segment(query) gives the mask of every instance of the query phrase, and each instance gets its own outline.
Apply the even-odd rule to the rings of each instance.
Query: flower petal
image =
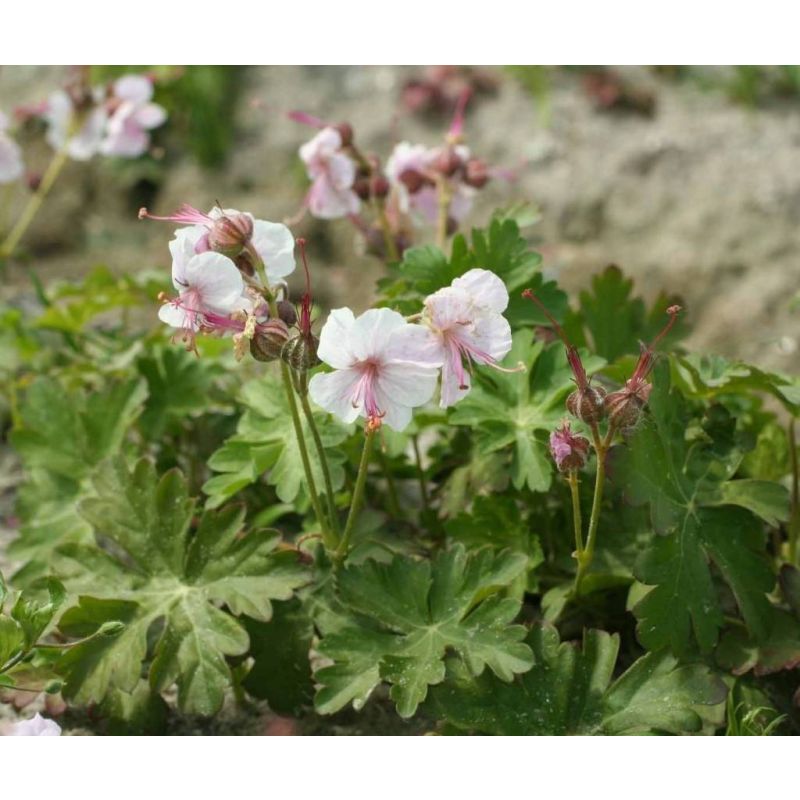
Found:
[[[123,76],[116,80],[114,84],[114,95],[119,99],[131,102],[137,105],[147,103],[151,98],[153,94],[153,84],[146,76],[132,74]]]
[[[293,272],[295,268],[294,248],[295,242],[293,235],[287,226],[283,224],[260,220],[255,220],[251,242],[265,264],[269,280],[276,280],[287,276]]]
[[[199,292],[203,307],[224,315],[242,307],[244,283],[237,267],[230,259],[216,252],[206,252],[193,256],[186,268],[187,283]]]
[[[405,327],[398,327],[391,336],[384,351],[383,357],[384,363],[391,362],[412,362],[417,365],[437,368],[442,365],[444,358],[444,352],[442,338],[425,326],[414,324],[406,324]]]
[[[431,399],[435,391],[438,377],[438,368],[424,367],[409,363],[395,363],[397,364],[384,365],[379,369],[376,381],[376,387],[379,397],[385,398],[384,403],[381,407],[381,411],[388,411],[390,407],[399,404],[411,408],[423,405]]]
[[[342,369],[331,373],[319,373],[314,375],[309,382],[309,394],[317,405],[348,423],[352,422],[358,417],[363,407],[352,405],[356,387],[361,377],[359,371],[352,369]]]
[[[167,120],[167,111],[160,105],[153,103],[146,103],[135,111],[134,118],[137,124],[145,129],[152,129],[160,126]]]
[[[461,276],[453,280],[451,286],[456,289],[462,289],[470,295],[476,305],[487,307],[498,313],[502,313],[508,307],[509,297],[507,288],[501,279],[491,271],[479,268],[475,268],[468,271]]]
[[[365,361],[371,358],[381,360],[386,357],[386,351],[390,343],[392,334],[408,325],[403,316],[396,311],[386,308],[379,308],[366,311],[358,317],[352,327],[350,335],[350,350],[359,361]]]
[[[339,308],[331,311],[326,322],[321,331],[317,354],[322,361],[337,369],[344,369],[350,367],[357,360],[350,349],[350,335],[356,320],[350,308]]]
[[[18,144],[12,139],[4,134],[0,133],[0,184],[13,182],[20,178],[24,173],[24,167],[21,150]]]

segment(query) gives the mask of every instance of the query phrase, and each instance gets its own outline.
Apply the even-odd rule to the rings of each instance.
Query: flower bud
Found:
[[[286,342],[281,351],[281,358],[293,369],[298,372],[304,372],[321,363],[317,355],[319,339],[310,332],[308,335],[299,334]]]
[[[464,182],[468,185],[474,188],[479,189],[483,188],[489,180],[488,168],[486,163],[476,158],[471,158],[466,162],[464,170]]]
[[[640,418],[646,402],[646,398],[641,397],[639,393],[631,392],[627,387],[609,394],[605,400],[605,404],[610,424],[622,433],[628,433],[635,427]]]
[[[414,194],[430,182],[428,178],[423,174],[413,169],[406,169],[400,174],[399,179],[405,186],[410,194]]]
[[[388,180],[383,175],[374,175],[371,180],[369,187],[371,197],[382,199],[388,195],[390,187]]]
[[[451,177],[462,167],[463,163],[455,148],[449,146],[442,149],[433,161],[431,165],[434,170],[447,177]]]
[[[566,406],[569,412],[578,419],[589,425],[596,424],[606,415],[606,392],[601,388],[587,385],[583,388],[576,389],[567,397]]]
[[[212,250],[232,258],[236,258],[248,244],[252,236],[254,226],[252,217],[247,214],[234,214],[230,215],[224,215],[214,220],[210,227],[208,238],[209,245]]]
[[[250,352],[255,361],[268,362],[276,360],[281,357],[282,350],[288,339],[288,330],[283,322],[279,320],[273,320],[258,326],[250,342]]]
[[[279,318],[289,327],[294,326],[297,322],[298,316],[294,304],[287,300],[281,300],[277,302]]]
[[[362,175],[355,178],[352,188],[354,192],[359,198],[361,200],[365,202],[369,200],[370,196],[370,179],[366,176]]]
[[[549,441],[551,453],[560,472],[567,472],[580,469],[585,466],[588,456],[590,443],[584,436],[572,434],[569,421],[564,421],[561,426],[551,433]]]

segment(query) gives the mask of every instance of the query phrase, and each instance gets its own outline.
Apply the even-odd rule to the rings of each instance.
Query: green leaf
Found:
[[[66,598],[66,593],[62,584],[54,578],[47,578],[32,584],[20,593],[11,611],[11,616],[19,625],[24,635],[26,649],[32,648],[47,630],[62,606]]]
[[[90,526],[76,512],[77,501],[91,491],[89,477],[104,459],[120,451],[124,436],[141,411],[146,394],[145,383],[140,379],[112,382],[88,396],[82,391],[68,390],[53,378],[38,378],[29,388],[20,409],[20,419],[11,434],[11,443],[21,457],[28,479],[20,491],[17,509],[21,519],[20,536],[12,545],[10,552],[18,559],[36,562],[29,569],[34,576],[42,572],[56,546],[61,543],[87,541],[91,533]]]
[[[13,657],[25,648],[25,634],[22,628],[16,621],[9,617],[4,616],[0,616],[0,670]]]
[[[268,701],[271,710],[279,714],[296,716],[313,701],[313,683],[309,656],[314,634],[313,622],[297,600],[282,603],[276,603],[272,620],[268,623],[246,619],[245,624],[251,640],[250,652],[254,662],[243,683],[244,688],[253,696]]]
[[[243,512],[233,507],[203,514],[194,533],[190,530],[194,509],[183,475],[174,470],[158,478],[150,461],[141,460],[131,472],[122,458],[106,465],[95,480],[96,497],[85,501],[80,508],[98,532],[99,541],[114,544],[106,549],[70,544],[59,549],[59,568],[70,591],[82,594],[79,606],[65,613],[60,628],[70,636],[93,635],[106,621],[119,620],[126,626],[115,638],[98,637],[70,649],[62,662],[66,677],[65,695],[79,703],[99,702],[113,688],[133,692],[147,658],[149,630],[157,623],[162,630],[155,643],[148,677],[154,689],[162,692],[177,683],[179,707],[186,712],[210,715],[218,711],[232,676],[225,657],[244,655],[249,645],[248,633],[236,616],[245,614],[266,622],[272,616],[271,600],[291,598],[294,589],[306,582],[306,574],[293,551],[276,552],[278,537],[261,530],[242,534]]]
[[[698,732],[703,726],[702,708],[725,702],[726,686],[703,665],[681,665],[667,653],[650,653],[636,661],[615,683],[611,683],[619,648],[619,636],[596,630],[585,631],[581,649],[569,642],[560,642],[557,630],[549,626],[535,626],[526,638],[535,655],[535,667],[511,683],[503,684],[491,675],[471,676],[459,664],[449,664],[447,681],[432,691],[433,708],[458,728],[500,735],[606,735]]]
[[[294,430],[292,418],[281,380],[274,374],[267,373],[247,383],[242,387],[241,400],[246,409],[238,424],[237,434],[229,439],[209,460],[210,469],[222,474],[209,479],[202,490],[209,495],[208,508],[215,508],[246,486],[257,481],[266,471],[268,483],[274,485],[281,501],[288,503],[294,502],[304,485],[304,470]],[[337,446],[347,438],[350,429],[320,410],[313,415],[327,454],[334,490],[342,486],[344,478],[343,462],[346,457]],[[309,446],[313,472],[318,486],[324,486],[323,476],[313,448],[311,432],[303,418],[304,433]]]
[[[737,675],[742,675],[752,670],[757,677],[785,670],[791,670],[800,666],[800,621],[792,615],[778,609],[774,609],[769,632],[767,636],[757,640],[742,629],[732,629],[724,635],[715,653],[717,661],[721,666]]]
[[[565,414],[564,399],[575,387],[562,345],[555,345],[547,348],[540,342],[531,342],[530,332],[521,331],[514,334],[512,350],[504,361],[508,364],[523,363],[526,371],[509,374],[484,369],[472,390],[451,412],[450,421],[454,424],[472,427],[476,451],[483,454],[499,451],[508,452],[511,457],[510,469],[513,485],[518,489],[525,487],[537,492],[547,491],[551,484],[553,469],[546,438]],[[583,364],[590,375],[602,366],[602,360],[584,355]]]
[[[520,641],[524,636],[524,627],[511,624],[519,612],[520,602],[498,594],[525,570],[526,557],[508,552],[495,554],[486,548],[468,555],[461,544],[439,553],[431,562],[396,555],[388,565],[371,560],[344,569],[338,577],[338,597],[345,607],[358,615],[345,629],[324,636],[317,650],[335,663],[316,671],[315,678],[321,686],[315,701],[319,713],[333,713],[352,701],[359,708],[381,679],[391,684],[390,695],[402,717],[411,717],[431,686],[444,678],[444,656],[455,651],[471,674],[480,675],[486,666],[505,682],[532,665],[530,649]]]
[[[656,537],[638,561],[634,571],[640,581],[654,588],[635,606],[640,641],[651,651],[667,646],[677,655],[688,652],[694,639],[704,653],[715,646],[723,620],[721,601],[709,565],[713,563],[733,593],[748,629],[758,637],[767,633],[770,609],[766,596],[775,580],[766,555],[763,528],[750,512],[732,507],[733,502],[760,514],[768,523],[781,513],[781,490],[763,487],[762,482],[724,480],[731,470],[725,468],[724,450],[730,442],[687,441],[690,419],[685,404],[669,383],[669,364],[663,363],[657,367],[649,406],[651,414],[623,451],[616,467],[618,478],[632,502],[649,504]]]

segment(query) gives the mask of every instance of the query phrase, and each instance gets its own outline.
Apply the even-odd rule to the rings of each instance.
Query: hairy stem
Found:
[[[308,398],[307,383],[307,375],[304,374],[300,381],[300,395],[301,406],[313,438],[325,484],[329,521],[331,527],[338,540],[339,532],[339,520],[335,502],[335,498],[327,456]]]
[[[356,521],[363,503],[366,480],[370,459],[373,439],[375,435],[375,429],[367,425],[364,444],[357,477],[350,508],[343,535],[336,550],[336,557],[341,560],[347,555]]]
[[[66,146],[56,152],[49,164],[36,191],[31,195],[21,215],[0,246],[0,258],[10,258],[25,233],[34,219],[64,166],[68,158]]]
[[[583,535],[581,511],[578,476],[576,470],[570,470],[567,476],[567,482],[570,488],[572,501],[575,547],[575,556],[579,561],[584,550],[583,542]]]
[[[429,509],[429,498],[422,461],[420,449],[419,448],[418,438],[415,434],[411,439],[414,452],[423,508],[426,513]]]
[[[596,434],[593,441],[597,458],[597,465],[593,500],[585,549],[578,556],[578,568],[575,579],[574,594],[579,597],[582,581],[593,560],[596,543],[605,477],[605,463],[606,447]]]
[[[390,261],[395,262],[399,260],[399,254],[396,242],[386,213],[385,204],[382,200],[378,199],[375,204],[376,208],[376,215],[382,231],[387,257]]]
[[[437,230],[437,245],[444,251],[447,241],[447,228],[451,198],[450,190],[446,178],[442,177],[438,184],[438,207]]]

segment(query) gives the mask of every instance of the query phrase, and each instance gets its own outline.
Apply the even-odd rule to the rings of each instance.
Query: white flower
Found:
[[[252,311],[252,302],[245,294],[245,287],[240,271],[229,258],[214,252],[195,253],[192,233],[187,230],[181,232],[169,246],[173,255],[172,275],[173,283],[180,296],[163,304],[159,310],[159,318],[168,325],[187,332],[191,341],[191,335],[202,329],[239,329],[241,325],[235,326],[230,324],[230,315],[237,311]]]
[[[115,106],[107,122],[106,133],[101,145],[102,152],[107,155],[134,158],[143,154],[151,144],[149,131],[163,124],[167,117],[166,109],[152,102],[153,88],[152,82],[144,76],[136,75],[127,75],[118,79],[114,84],[113,90]]]
[[[101,104],[89,110],[78,130],[74,131],[76,113],[71,99],[65,91],[59,90],[49,96],[43,117],[48,124],[47,141],[54,149],[59,150],[65,147],[70,157],[80,161],[87,161],[100,151],[108,117],[106,110]]]
[[[299,154],[306,166],[308,175],[312,182],[306,201],[310,211],[314,216],[325,219],[333,219],[358,213],[361,201],[352,189],[356,176],[356,164],[351,158],[342,152],[342,139],[340,134],[335,128],[325,127],[314,138],[300,147]]]
[[[289,228],[283,224],[256,219],[249,213],[231,209],[212,208],[207,214],[185,203],[174,214],[167,216],[153,216],[144,208],[139,213],[140,218],[177,222],[191,226],[175,232],[176,239],[170,244],[171,252],[176,245],[180,250],[184,245],[177,245],[179,239],[182,243],[187,236],[197,254],[213,249],[234,257],[240,252],[252,249],[265,266],[267,277],[270,283],[276,282],[292,273],[296,267],[294,255],[295,240]]]
[[[450,287],[444,288],[426,298],[423,320],[431,332],[435,352],[443,364],[440,406],[445,408],[456,403],[468,393],[470,386],[469,366],[472,362],[502,369],[496,363],[507,355],[512,345],[510,325],[502,315],[509,302],[507,289],[500,278],[489,270],[473,269],[453,281]]]
[[[0,112],[0,184],[10,183],[20,178],[24,172],[21,150],[18,144],[9,136],[5,132],[9,125],[8,119],[4,113]]]
[[[43,718],[38,712],[34,717],[28,720],[21,721],[14,724],[7,735],[16,736],[60,736],[61,732],[60,726],[52,720]]]
[[[317,404],[349,423],[362,416],[372,423],[381,421],[396,430],[403,430],[411,420],[413,408],[427,403],[434,393],[441,361],[429,343],[429,333],[422,326],[410,324],[397,312],[385,308],[368,310],[356,319],[349,308],[332,310],[321,332],[318,353],[319,358],[334,368],[334,372],[314,375],[309,384],[310,395]]]

